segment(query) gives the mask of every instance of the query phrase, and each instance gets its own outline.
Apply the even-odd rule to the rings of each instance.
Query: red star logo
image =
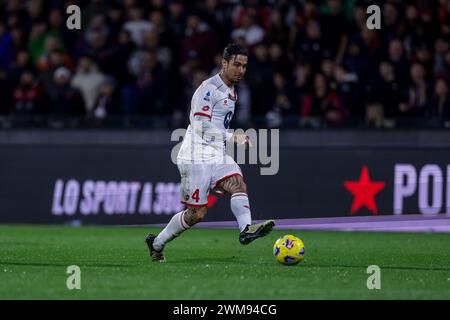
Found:
[[[351,210],[351,214],[356,213],[361,207],[367,207],[375,216],[378,212],[378,210],[375,201],[375,195],[381,191],[385,186],[385,182],[375,182],[370,180],[369,172],[367,166],[363,166],[359,180],[360,181],[345,181],[344,185],[347,190],[353,194],[354,198]]]

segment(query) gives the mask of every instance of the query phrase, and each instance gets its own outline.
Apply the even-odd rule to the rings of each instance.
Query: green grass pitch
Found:
[[[325,232],[276,230],[266,237],[259,239],[247,246],[239,245],[237,230],[195,228],[184,233],[166,247],[167,263],[151,263],[144,240],[148,231],[159,232],[154,228],[91,227],[76,228],[56,226],[0,226],[0,299],[286,299],[290,300],[305,299],[450,299],[450,234],[377,233]],[[303,239],[306,247],[305,261],[299,265],[289,267],[278,264],[272,255],[272,245],[278,237],[285,234],[293,234]],[[71,265],[78,265],[81,269],[81,290],[67,290],[67,267]],[[381,269],[381,290],[368,290],[366,285],[369,275],[366,268],[370,265],[378,265]]]

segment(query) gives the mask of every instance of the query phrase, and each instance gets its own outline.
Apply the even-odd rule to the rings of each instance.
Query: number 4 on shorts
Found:
[[[192,195],[191,198],[195,200],[197,202],[199,202],[199,189],[196,189]]]

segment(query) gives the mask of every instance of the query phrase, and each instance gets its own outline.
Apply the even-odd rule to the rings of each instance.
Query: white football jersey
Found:
[[[193,96],[191,101],[190,122],[178,155],[178,160],[186,160],[204,162],[223,157],[226,155],[225,141],[232,135],[228,131],[235,109],[235,103],[237,99],[237,95],[234,86],[227,86],[217,73],[216,75],[206,80],[198,87]],[[194,126],[200,125],[199,120],[195,120],[195,116],[207,118],[202,120],[210,121],[214,129],[201,136],[194,134]]]

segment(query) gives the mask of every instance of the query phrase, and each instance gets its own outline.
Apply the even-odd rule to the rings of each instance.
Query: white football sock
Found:
[[[248,224],[251,224],[251,215],[248,196],[246,193],[234,193],[231,197],[231,209],[237,220],[239,227],[240,231],[242,232]]]
[[[184,221],[184,216],[185,210],[174,215],[167,225],[158,235],[153,242],[153,246],[155,250],[159,251],[163,249],[166,244],[172,240],[177,237],[184,231],[191,227]]]

